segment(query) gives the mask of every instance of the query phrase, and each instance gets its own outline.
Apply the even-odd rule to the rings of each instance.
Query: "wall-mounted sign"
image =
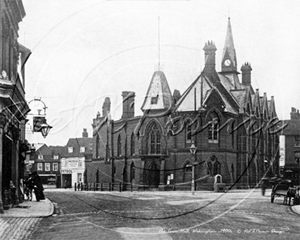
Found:
[[[72,170],[61,170],[61,174],[72,174]]]
[[[281,135],[280,137],[279,135],[279,140],[280,154],[279,165],[280,167],[284,167],[285,165],[285,136]]]

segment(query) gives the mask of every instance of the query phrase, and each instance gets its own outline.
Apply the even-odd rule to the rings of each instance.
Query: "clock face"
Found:
[[[224,66],[229,66],[231,63],[232,62],[228,59],[226,59],[224,63],[226,65]]]

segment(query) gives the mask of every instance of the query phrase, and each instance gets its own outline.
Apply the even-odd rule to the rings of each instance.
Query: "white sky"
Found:
[[[43,142],[49,145],[65,145],[70,137],[81,137],[82,129],[87,127],[90,138],[92,134],[92,120],[99,110],[102,115],[102,104],[105,97],[110,96],[112,103],[112,118],[117,119],[121,117],[122,102],[121,91],[129,90],[136,91],[135,115],[141,115],[140,109],[158,59],[158,16],[160,20],[160,52],[162,66],[172,92],[177,88],[182,94],[203,69],[204,57],[203,46],[209,40],[215,41],[217,49],[216,70],[221,71],[221,60],[227,26],[227,18],[230,16],[239,70],[244,62],[250,62],[252,67],[252,81],[254,89],[259,88],[261,96],[266,91],[269,100],[274,95],[278,117],[288,119],[292,107],[300,108],[300,84],[298,84],[300,73],[299,59],[300,53],[300,2],[296,0],[283,1],[275,0],[254,0],[250,1],[238,0],[196,0],[152,1],[142,0],[138,1],[114,0],[106,1],[91,0],[23,0],[26,16],[20,24],[19,42],[33,51],[26,65],[26,97],[28,101],[40,96],[47,106],[47,121],[53,128],[45,140],[40,133],[31,133],[27,130],[27,138],[31,143]],[[33,113],[37,113],[38,106],[30,104]]]

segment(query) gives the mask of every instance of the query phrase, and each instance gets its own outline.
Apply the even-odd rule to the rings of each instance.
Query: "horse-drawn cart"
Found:
[[[284,198],[283,203],[291,205],[291,201],[293,200],[292,204],[299,204],[299,194],[300,186],[297,186],[293,185],[291,181],[287,180],[283,180],[273,186],[271,194],[271,203],[273,203],[275,198],[275,196]]]
[[[300,187],[300,181],[299,174],[300,172],[299,165],[292,164],[286,165],[284,168],[283,177],[280,181],[273,185],[271,195],[271,203],[273,203],[276,196],[279,197],[283,197],[284,199],[283,203],[291,205],[291,202],[294,206],[296,204],[300,204],[300,199],[299,195]]]

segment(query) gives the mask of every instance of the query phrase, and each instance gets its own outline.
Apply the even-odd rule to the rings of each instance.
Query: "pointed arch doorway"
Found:
[[[146,166],[145,164],[144,175],[144,184],[149,188],[158,188],[160,180],[160,172],[159,167],[158,167],[156,162],[154,161],[149,161],[149,162]]]

